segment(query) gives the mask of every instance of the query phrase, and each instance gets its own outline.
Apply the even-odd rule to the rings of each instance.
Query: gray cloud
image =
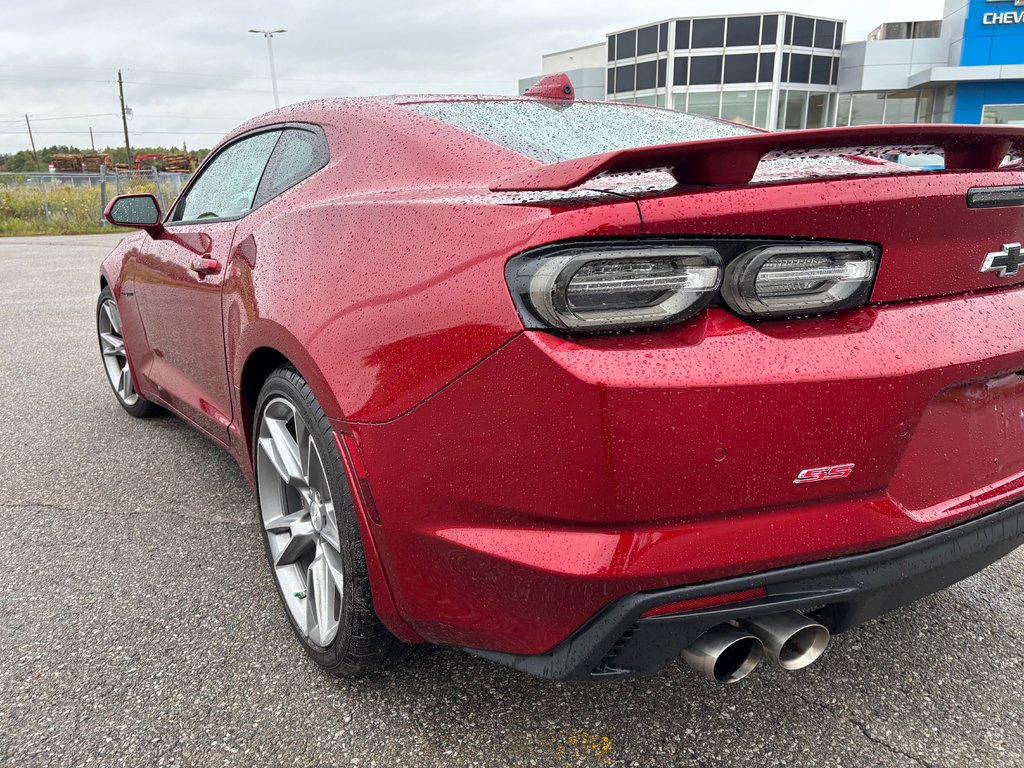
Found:
[[[307,0],[286,4],[264,0],[244,3],[183,0],[173,4],[111,1],[100,6],[60,0],[41,0],[35,3],[6,4],[0,41],[0,153],[28,148],[22,114],[31,114],[38,145],[73,143],[87,147],[89,126],[95,129],[97,146],[121,144],[116,81],[117,68],[124,70],[127,100],[134,113],[129,123],[133,146],[188,143],[189,147],[206,147],[243,120],[273,107],[264,39],[245,31],[252,27],[288,29],[273,40],[282,104],[321,96],[419,92],[513,93],[519,77],[539,73],[541,54],[601,40],[606,32],[672,16],[786,10],[849,19],[848,39],[859,39],[880,22],[941,16],[942,0],[905,0],[893,13],[891,1],[865,0],[855,4],[833,0],[794,0],[771,4],[756,0],[715,0],[712,4],[680,0],[646,0],[642,3],[602,0],[553,3],[548,0],[522,0],[500,3],[459,0],[352,2],[348,0]]]

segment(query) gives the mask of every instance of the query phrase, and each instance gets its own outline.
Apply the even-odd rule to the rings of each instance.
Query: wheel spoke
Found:
[[[308,489],[308,484],[299,455],[299,449],[297,443],[287,429],[285,422],[281,420],[265,416],[263,424],[269,436],[260,438],[259,443],[277,472],[286,483],[300,490]]]
[[[339,607],[338,603],[341,584],[340,562],[333,562],[332,556],[328,554],[331,550],[327,547],[320,546],[309,568],[309,581],[311,588],[307,594],[307,599],[312,598],[312,610],[316,626],[316,641],[323,646],[330,643],[337,631],[338,622],[335,617]]]
[[[336,552],[340,552],[341,547],[340,540],[340,534],[333,503],[327,502],[323,504],[324,523],[320,533],[322,539],[332,547]]]
[[[275,533],[287,532],[295,533],[295,525],[304,521],[308,523],[308,514],[304,509],[294,513],[277,516],[264,522],[266,530]]]
[[[103,345],[103,354],[108,356],[125,357],[125,348],[123,339],[115,333],[101,333],[100,338]]]
[[[122,331],[120,318],[116,306],[113,301],[104,302],[103,308],[107,316],[113,331],[120,335]]]
[[[308,533],[299,533],[293,534],[288,542],[277,557],[275,565],[280,567],[281,566],[294,564],[304,554],[308,552],[311,547],[315,547],[317,542],[316,537],[311,528]]]
[[[134,395],[134,389],[129,365],[127,359],[121,370],[121,375],[120,384],[118,390],[124,400],[128,400]]]

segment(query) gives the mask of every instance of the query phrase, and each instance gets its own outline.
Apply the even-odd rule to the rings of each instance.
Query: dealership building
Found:
[[[567,72],[580,97],[649,104],[718,117],[770,129],[791,129],[883,123],[942,122],[1024,125],[1024,0],[945,0],[942,18],[883,23],[863,41],[847,42],[845,20],[782,12],[746,15],[673,18],[608,33],[605,41],[543,56],[543,74],[519,81],[521,93],[546,74]]]

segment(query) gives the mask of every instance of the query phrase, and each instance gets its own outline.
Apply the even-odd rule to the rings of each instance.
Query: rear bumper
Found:
[[[949,529],[909,542],[877,551],[680,588],[634,594],[616,600],[548,654],[518,655],[466,649],[476,654],[537,676],[555,679],[592,679],[650,674],[662,669],[703,633],[717,625],[730,620],[785,610],[806,612],[836,634],[960,581],[1003,557],[1024,542],[1024,501]],[[647,610],[663,604],[755,589],[765,588],[765,597],[742,603],[673,615],[641,618]]]
[[[1014,289],[903,304],[882,305],[826,318],[750,325],[719,309],[710,309],[690,322],[656,332],[572,340],[523,332],[414,410],[386,424],[335,424],[352,433],[380,519],[370,526],[398,613],[422,638],[431,642],[519,655],[548,654],[613,602],[630,595],[705,583],[874,551],[950,528],[1024,498],[1024,420],[1011,418],[1024,409],[1024,336],[1024,289]],[[854,463],[850,476],[825,483],[794,484],[804,469]]]

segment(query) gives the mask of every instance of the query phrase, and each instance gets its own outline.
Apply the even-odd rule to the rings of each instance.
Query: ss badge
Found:
[[[855,464],[842,464],[838,465],[807,469],[801,471],[793,482],[796,484],[813,483],[829,480],[843,479],[849,476],[855,467]]]

